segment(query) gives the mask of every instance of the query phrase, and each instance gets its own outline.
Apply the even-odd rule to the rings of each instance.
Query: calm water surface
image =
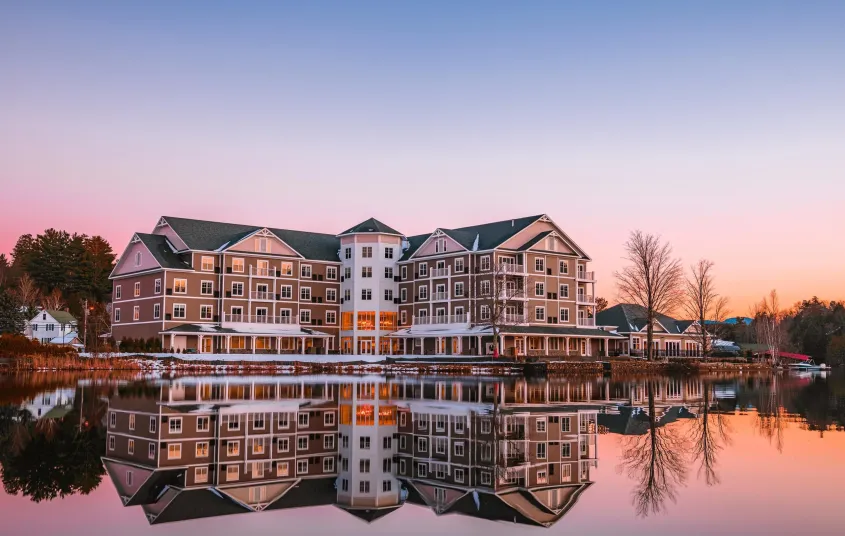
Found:
[[[605,377],[540,379],[349,377],[209,377],[162,379],[111,379],[39,375],[0,378],[0,460],[4,490],[0,491],[0,534],[182,535],[286,534],[515,534],[845,534],[845,377],[838,371],[831,375],[753,375],[633,378]]]

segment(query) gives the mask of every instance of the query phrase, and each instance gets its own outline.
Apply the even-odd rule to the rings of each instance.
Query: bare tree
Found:
[[[703,356],[709,355],[712,348],[712,341],[716,336],[719,322],[723,321],[728,314],[726,297],[721,296],[716,292],[714,279],[712,271],[714,262],[702,258],[697,264],[691,266],[691,274],[685,281],[682,307],[687,316],[698,322],[698,332],[696,338]],[[708,327],[708,321],[713,321],[712,327]]]
[[[658,313],[671,314],[682,300],[683,292],[683,272],[679,261],[672,256],[672,247],[667,243],[661,243],[659,236],[643,233],[639,230],[632,232],[625,246],[626,254],[625,259],[630,263],[620,272],[614,272],[621,300],[638,305],[645,309],[647,324],[646,355],[648,359],[653,359],[653,347],[654,325]]]
[[[525,278],[520,276],[522,268],[518,265],[498,260],[491,268],[490,274],[491,280],[483,279],[477,281],[478,289],[477,295],[481,298],[481,307],[487,307],[489,316],[480,314],[480,323],[489,323],[493,333],[493,341],[501,355],[504,348],[499,348],[500,336],[503,327],[525,323],[527,320],[525,310],[521,311],[524,306],[520,299],[525,296]],[[489,281],[489,285],[483,281]]]
[[[33,280],[28,274],[24,273],[18,280],[17,287],[13,290],[16,296],[22,305],[28,309],[30,313],[34,313],[35,307],[39,304],[41,295],[40,291]]]
[[[61,310],[65,308],[66,304],[63,298],[61,291],[56,287],[51,293],[42,297],[41,303],[43,308],[49,310]]]
[[[769,294],[751,308],[751,315],[754,320],[754,325],[758,341],[766,346],[772,361],[772,364],[776,366],[780,364],[780,349],[785,339],[785,333],[782,327],[785,313],[781,308],[777,291],[773,289]]]

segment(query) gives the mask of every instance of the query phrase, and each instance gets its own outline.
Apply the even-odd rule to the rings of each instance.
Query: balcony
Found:
[[[595,282],[596,280],[594,271],[578,270],[576,277],[578,281]]]
[[[595,300],[594,296],[583,293],[578,293],[577,296],[576,301],[578,304],[593,305],[595,304]]]
[[[275,296],[271,293],[267,291],[250,291],[250,299],[255,300],[274,300]]]
[[[430,273],[430,278],[442,278],[449,277],[450,273],[450,267],[446,267],[442,268],[433,268]]]
[[[522,313],[504,313],[501,319],[503,324],[524,324],[528,323],[528,319],[526,314]]]
[[[517,264],[504,262],[497,265],[497,272],[500,274],[505,274],[524,275],[528,272],[525,271],[525,266],[521,264]]]
[[[595,327],[596,325],[595,318],[578,317],[577,322],[577,326],[580,327]]]
[[[499,301],[504,302],[517,300],[522,301],[526,301],[528,298],[527,294],[525,293],[523,289],[518,288],[516,289],[502,289],[499,294]]]
[[[457,315],[437,315],[431,316],[413,317],[413,328],[418,329],[429,329],[433,330],[460,327],[469,327],[469,315],[465,313]]]
[[[449,293],[447,292],[434,292],[432,295],[432,301],[447,301],[449,298]]]
[[[250,270],[249,272],[251,276],[260,277],[275,277],[276,273],[275,268],[259,268],[254,266],[250,266]]]
[[[264,333],[282,332],[289,331],[299,331],[299,326],[291,316],[250,315],[240,314],[224,314],[221,327],[235,329],[239,331],[252,331]]]

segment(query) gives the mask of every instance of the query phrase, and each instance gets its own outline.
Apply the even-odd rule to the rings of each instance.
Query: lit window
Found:
[[[214,258],[209,256],[201,256],[201,271],[214,271]]]

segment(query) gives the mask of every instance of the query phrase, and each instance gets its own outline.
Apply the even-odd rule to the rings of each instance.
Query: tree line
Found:
[[[92,236],[53,229],[48,229],[37,235],[25,234],[18,238],[10,258],[0,253],[0,333],[18,333],[24,330],[26,322],[35,315],[37,308],[68,311],[79,320],[81,331],[86,301],[94,338],[107,325],[108,317],[106,306],[111,296],[111,285],[109,276],[115,264],[115,255],[109,243],[102,236]]]
[[[700,259],[685,272],[680,260],[673,255],[671,245],[655,235],[633,231],[624,245],[626,266],[614,273],[620,300],[641,306],[645,310],[647,326],[645,351],[648,358],[653,359],[654,326],[658,314],[672,315],[678,311],[699,324],[698,342],[705,356],[713,354],[712,342],[716,337],[763,345],[774,363],[780,363],[780,352],[791,351],[810,355],[817,363],[845,364],[845,301],[823,302],[816,297],[802,301],[788,310],[781,306],[777,291],[773,290],[750,308],[749,315],[753,322],[747,326],[743,321],[730,326],[724,322],[729,316],[728,299],[717,292],[713,261]]]

